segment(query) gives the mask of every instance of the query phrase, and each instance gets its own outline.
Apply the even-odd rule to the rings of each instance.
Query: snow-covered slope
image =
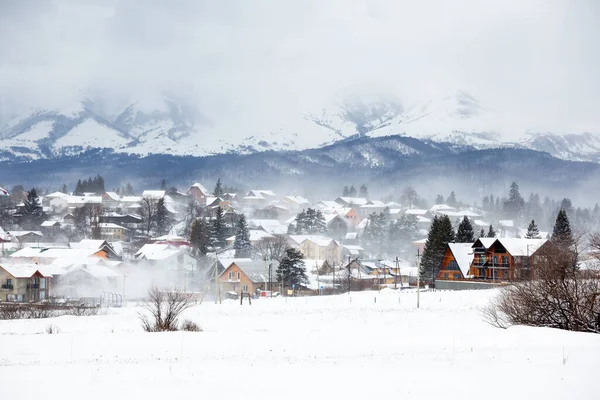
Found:
[[[293,110],[284,115],[271,110],[265,110],[263,114],[206,115],[193,107],[164,96],[150,106],[134,102],[115,112],[106,112],[99,106],[88,100],[53,110],[34,110],[23,116],[14,117],[4,123],[0,129],[0,160],[16,158],[29,159],[49,158],[76,154],[94,148],[108,148],[120,153],[143,155],[156,154],[191,155],[200,156],[235,152],[245,154],[271,150],[300,150],[320,147],[342,140],[350,140],[366,136],[375,137],[399,135],[450,143],[481,149],[499,147],[523,147],[547,152],[559,158],[600,162],[600,134],[584,133],[562,135],[550,133],[531,133],[524,127],[517,127],[501,112],[488,109],[472,96],[462,90],[452,94],[425,101],[403,101],[391,96],[347,96],[325,101],[311,110]]]

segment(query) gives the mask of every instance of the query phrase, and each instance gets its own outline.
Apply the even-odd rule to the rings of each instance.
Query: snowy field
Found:
[[[260,299],[240,307],[239,302],[227,301],[220,305],[205,303],[188,310],[186,317],[200,324],[205,332],[143,333],[136,315],[140,308],[107,309],[106,315],[87,317],[66,316],[45,320],[0,321],[0,378],[2,399],[167,399],[174,398],[253,399],[342,399],[472,399],[600,399],[600,335],[565,332],[551,329],[517,327],[506,330],[491,327],[482,321],[479,308],[487,303],[495,291],[430,292],[421,294],[421,308],[416,310],[416,293],[386,290],[325,297]],[[49,335],[44,332],[48,324],[59,326],[61,333]]]

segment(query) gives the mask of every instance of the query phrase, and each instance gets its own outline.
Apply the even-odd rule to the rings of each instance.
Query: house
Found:
[[[359,243],[359,237],[358,232],[347,232],[342,243],[349,245],[354,245]]]
[[[58,221],[53,221],[47,220],[49,221],[44,221],[40,226],[40,228],[44,235],[52,237],[57,235],[60,231],[61,229],[61,223]]]
[[[103,213],[99,218],[99,223],[111,223],[116,224],[131,230],[140,228],[144,220],[140,216],[133,214],[122,214],[114,212],[109,212],[107,213]]]
[[[14,302],[38,302],[48,299],[50,295],[49,275],[41,274],[39,265],[31,264],[14,265],[10,264],[2,264],[0,267],[0,300]]]
[[[380,213],[384,211],[387,207],[387,205],[381,201],[375,200],[371,201],[368,201],[366,204],[362,205],[358,208],[359,210],[359,215],[363,218],[364,218],[368,217],[371,213],[375,212],[376,213]]]
[[[531,262],[540,250],[541,252],[550,242],[546,239],[494,238],[479,238],[472,246],[474,254],[474,258],[469,269],[469,275],[478,279],[507,280],[531,279],[534,275],[534,269],[535,265]]]
[[[48,265],[58,259],[82,259],[90,257],[108,258],[108,252],[103,249],[85,249],[53,247],[26,247],[10,255],[11,260],[16,263],[36,263],[42,265]]]
[[[315,259],[327,261],[331,264],[339,264],[343,258],[343,249],[338,242],[333,239],[317,235],[290,235],[289,237],[292,244],[296,246],[303,254],[306,259]]]
[[[141,197],[144,199],[151,199],[158,200],[164,198],[166,194],[166,190],[144,190]]]
[[[260,240],[267,239],[271,239],[275,238],[275,236],[270,234],[263,230],[259,229],[250,229],[252,230],[248,230],[251,245],[256,245]],[[235,236],[231,236],[226,239],[227,241],[227,245],[231,245],[233,244],[235,240]]]
[[[57,260],[44,268],[44,272],[47,270],[52,273],[51,283],[53,296],[57,296],[69,298],[92,297],[98,298],[102,296],[102,292],[106,291],[111,292],[122,292],[123,275],[114,269],[109,267],[106,263],[114,263],[98,258],[88,258],[81,260]]]
[[[247,261],[239,260],[230,263],[219,277],[219,281],[223,291],[226,292],[230,291],[238,293],[255,293],[258,289],[263,290],[272,290],[273,286],[277,287],[276,272],[277,266],[272,263],[266,263],[263,261]],[[269,264],[272,265],[269,272]]]
[[[269,204],[273,200],[277,197],[274,192],[269,190],[250,190],[243,199],[244,203],[250,206],[265,206]]]
[[[474,257],[473,243],[450,243],[446,246],[446,250],[438,273],[436,279],[443,280],[457,280],[464,279],[469,276],[469,270]]]
[[[363,220],[355,209],[350,207],[342,207],[333,212],[343,217],[347,221],[349,226],[353,228],[357,228],[358,226]]]
[[[7,233],[11,236],[14,241],[21,243],[38,243],[42,241],[43,233],[40,231],[8,231]]]
[[[75,249],[81,249],[97,251],[102,251],[106,256],[101,258],[113,260],[119,260],[122,256],[122,250],[117,249],[117,244],[112,244],[104,240],[84,239],[79,242],[70,243],[70,248]]]
[[[348,230],[348,225],[347,220],[337,214],[325,214],[324,216],[327,229],[328,233],[332,236],[340,239],[344,238]]]
[[[198,183],[195,183],[188,189],[187,194],[190,196],[200,204],[203,205],[207,204],[206,203],[206,198],[210,196],[211,196],[211,192],[208,191],[202,184]]]
[[[198,266],[198,260],[193,257],[182,248],[178,248],[167,244],[146,244],[134,255],[134,259],[140,261],[146,261],[153,265],[159,265],[168,269],[172,270],[176,269],[190,272],[194,272]]]
[[[98,207],[102,205],[102,196],[70,196],[66,198],[67,206],[70,212],[83,207],[87,205],[92,206],[98,206]]]
[[[116,211],[118,208],[120,204],[121,198],[117,193],[113,192],[105,192],[102,196],[102,204],[104,209],[107,210]]]
[[[98,224],[100,231],[100,235],[102,240],[115,241],[126,241],[126,235],[129,230],[122,226],[112,223],[100,223]]]
[[[277,220],[259,219],[248,219],[247,221],[249,229],[261,229],[272,235],[282,235],[287,234],[288,227]]]
[[[285,196],[282,201],[292,209],[296,211],[297,211],[301,210],[310,206],[310,202],[306,199],[300,196]]]

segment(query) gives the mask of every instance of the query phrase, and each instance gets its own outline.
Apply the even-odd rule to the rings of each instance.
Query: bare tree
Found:
[[[158,208],[158,200],[154,198],[148,197],[144,197],[141,202],[142,208],[142,216],[145,226],[147,235],[149,234],[155,224],[156,220],[156,216]]]
[[[501,293],[483,310],[484,318],[494,326],[505,328],[512,325],[524,325],[550,327],[568,330],[600,333],[600,277],[595,269],[578,270],[574,265],[574,259],[576,265],[577,251],[575,246],[550,243],[533,259],[534,279],[515,283],[502,289]]]
[[[286,254],[286,250],[289,246],[284,236],[276,236],[273,238],[264,238],[260,240],[255,244],[254,249],[255,254],[261,259],[281,261]]]
[[[148,300],[145,306],[145,311],[138,314],[144,330],[148,332],[173,331],[178,330],[178,319],[184,311],[193,305],[193,294],[172,290],[165,291],[153,286],[148,293]]]

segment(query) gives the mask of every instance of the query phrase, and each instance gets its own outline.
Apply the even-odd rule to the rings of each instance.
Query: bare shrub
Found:
[[[177,321],[180,315],[187,309],[193,305],[193,295],[174,290],[164,291],[158,288],[154,287],[148,291],[148,300],[145,305],[145,311],[138,313],[143,329],[148,332],[173,331],[178,330]]]
[[[575,266],[576,254],[572,246],[564,246],[551,244],[538,257],[534,265],[534,279],[515,283],[502,289],[500,293],[483,311],[484,319],[495,326],[505,328],[511,325],[523,325],[555,328],[576,331],[600,333],[600,277],[591,270],[580,271]]]
[[[201,332],[202,330],[199,325],[192,321],[187,319],[183,321],[181,325],[181,330],[185,331],[196,332]]]
[[[100,315],[103,310],[99,307],[95,306],[75,305],[68,309],[65,313],[66,315],[81,316],[91,316]]]
[[[50,324],[45,327],[46,334],[57,334],[61,331],[59,327],[55,325],[51,324]]]

